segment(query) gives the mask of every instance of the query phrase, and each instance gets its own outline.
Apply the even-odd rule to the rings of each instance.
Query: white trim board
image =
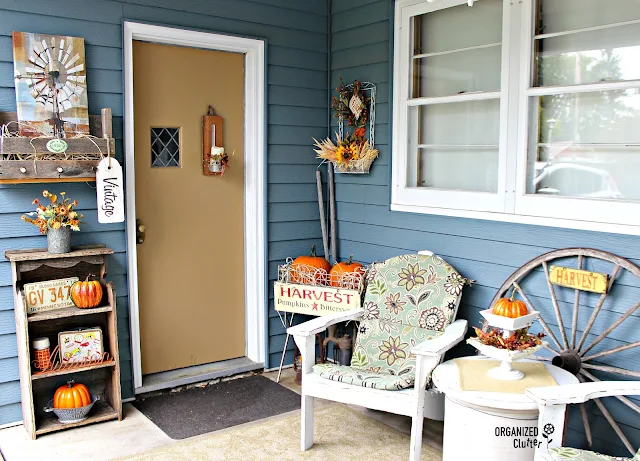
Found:
[[[126,187],[126,222],[127,234],[131,351],[134,382],[134,390],[142,387],[139,310],[137,276],[134,148],[133,65],[132,41],[137,40],[165,44],[241,53],[245,54],[245,126],[244,137],[245,171],[244,185],[245,259],[245,321],[246,357],[256,363],[266,363],[266,288],[265,183],[265,41],[259,40],[124,21],[124,51],[125,157]]]

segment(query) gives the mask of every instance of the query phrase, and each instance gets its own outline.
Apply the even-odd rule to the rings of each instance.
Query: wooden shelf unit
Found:
[[[70,253],[54,255],[42,249],[6,251],[5,256],[11,263],[14,294],[14,301],[23,421],[24,427],[33,439],[42,434],[108,420],[122,420],[119,359],[117,334],[116,296],[113,284],[104,280],[107,272],[107,258],[114,251],[102,245],[75,247]],[[102,329],[103,348],[113,359],[100,363],[90,363],[71,369],[64,369],[41,372],[32,368],[31,341],[37,337],[48,337],[53,351],[58,342],[57,333],[82,327],[90,328],[97,326]],[[83,280],[88,274],[96,274],[103,286],[103,306],[91,309],[81,309],[73,307],[36,313],[29,315],[23,289],[25,283],[44,281],[76,276]],[[43,409],[48,406],[56,389],[71,378],[87,386],[92,396],[99,395],[100,399],[93,407],[87,419],[79,423],[61,424],[53,413],[45,413]]]

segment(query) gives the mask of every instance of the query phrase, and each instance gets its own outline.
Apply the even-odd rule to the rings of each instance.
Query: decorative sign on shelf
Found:
[[[361,298],[360,293],[356,290],[341,288],[337,288],[326,286],[314,286],[276,282],[274,284],[274,298],[275,310],[280,311],[301,314],[305,314],[317,316],[324,316],[361,307]]]
[[[551,266],[549,270],[549,276],[551,283],[557,285],[575,289],[597,293],[606,293],[608,289],[608,285],[609,275],[600,273],[565,267],[559,266]]]
[[[104,351],[102,337],[102,330],[98,328],[60,332],[58,336],[60,351],[61,364],[98,362],[102,360]]]
[[[70,297],[71,286],[80,279],[77,277],[71,277],[69,278],[24,284],[24,291],[27,304],[27,313],[30,314],[75,306]]]
[[[100,161],[97,167],[96,176],[96,180],[98,219],[98,223],[115,223],[124,221],[124,188],[122,167],[116,159],[111,157],[107,157]]]

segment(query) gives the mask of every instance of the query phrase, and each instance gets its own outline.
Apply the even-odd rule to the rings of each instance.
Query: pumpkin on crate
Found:
[[[331,269],[329,273],[329,282],[332,287],[339,287],[353,289],[357,289],[359,286],[359,279],[364,275],[365,270],[362,264],[353,261],[353,255],[352,253],[346,262],[337,262]]]
[[[91,404],[91,398],[88,389],[84,384],[76,383],[73,381],[68,381],[67,384],[60,387],[55,391],[53,401],[53,408],[58,409],[70,409],[83,407]]]
[[[309,256],[300,256],[293,260],[291,266],[293,270],[291,273],[291,283],[298,283],[320,285],[325,285],[329,271],[331,267],[330,263],[324,258],[316,255],[316,246],[313,245]]]
[[[501,298],[496,301],[491,312],[496,315],[511,318],[517,318],[528,314],[528,310],[526,304],[521,300],[515,300],[512,293],[512,296],[509,298]]]
[[[103,290],[99,281],[95,280],[88,280],[92,276],[90,275],[83,281],[77,281],[71,286],[70,295],[72,302],[79,308],[90,308],[97,307],[101,302],[103,294]]]

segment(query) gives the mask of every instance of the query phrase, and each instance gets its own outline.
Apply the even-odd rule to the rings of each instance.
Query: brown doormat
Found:
[[[179,392],[171,392],[135,401],[133,405],[162,430],[166,434],[173,439],[182,439],[222,429],[292,411],[300,408],[300,395],[260,375],[222,382],[203,388],[193,388]]]

